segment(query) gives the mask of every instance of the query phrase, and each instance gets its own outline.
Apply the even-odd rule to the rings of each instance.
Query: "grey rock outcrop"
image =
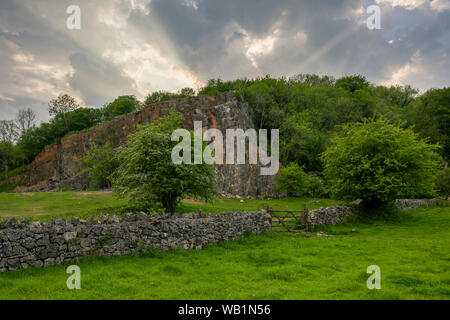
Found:
[[[77,190],[87,189],[90,185],[86,173],[81,172],[82,166],[80,158],[88,154],[93,142],[99,140],[109,141],[116,146],[124,145],[128,134],[135,132],[138,125],[149,123],[169,114],[173,108],[185,116],[183,127],[193,131],[195,121],[201,121],[204,129],[219,129],[225,138],[226,129],[235,129],[240,128],[246,130],[254,127],[249,112],[248,103],[238,100],[233,92],[223,94],[199,96],[151,105],[136,113],[120,116],[84,131],[64,137],[61,142],[46,147],[29,166],[27,170],[15,184],[21,184],[21,187],[16,188],[15,192],[42,191],[53,191],[65,186]],[[241,164],[243,165],[217,165],[215,169],[218,182],[218,190],[221,195],[260,196],[273,196],[274,176],[260,176],[260,165]]]

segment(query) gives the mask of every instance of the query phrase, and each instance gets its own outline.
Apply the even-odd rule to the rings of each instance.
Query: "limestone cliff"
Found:
[[[115,145],[125,144],[127,135],[135,131],[138,125],[148,123],[168,114],[173,107],[185,116],[184,128],[192,130],[194,121],[202,121],[204,128],[215,128],[221,130],[224,135],[226,129],[240,128],[244,130],[254,127],[249,115],[247,103],[238,101],[235,97],[233,92],[223,94],[194,97],[151,105],[136,113],[124,115],[81,132],[64,137],[60,143],[48,146],[37,156],[21,179],[22,187],[18,187],[15,191],[29,191],[36,190],[49,191],[58,189],[64,186],[79,190],[89,188],[89,182],[85,174],[80,174],[82,167],[79,159],[88,153],[93,141],[105,139],[107,137],[112,140]],[[257,195],[266,196],[272,194],[273,176],[260,176],[260,165],[219,165],[215,167],[218,179],[218,192],[224,195],[237,195],[244,196]]]

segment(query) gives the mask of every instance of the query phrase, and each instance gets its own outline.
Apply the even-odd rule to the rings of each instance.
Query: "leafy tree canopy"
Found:
[[[419,139],[418,135],[410,129],[404,129],[399,126],[391,124],[388,120],[381,118],[377,120],[372,119],[366,120],[362,123],[345,124],[340,133],[333,138],[330,145],[322,156],[325,167],[324,173],[330,185],[332,196],[349,200],[362,199],[370,206],[375,207],[384,203],[388,203],[397,198],[430,196],[433,191],[433,181],[439,161],[439,157],[436,151],[438,147]]]
[[[172,131],[182,127],[183,115],[177,112],[171,112],[170,115],[159,120],[139,128],[137,132],[128,136],[127,144],[119,151],[118,158],[120,165],[114,174],[113,185],[116,192],[121,195],[127,197],[132,204],[140,208],[148,208],[155,201],[161,203],[168,213],[173,213],[177,204],[184,198],[191,197],[207,200],[211,199],[216,193],[215,179],[212,165],[204,164],[174,164],[171,159],[172,149],[179,143],[171,140]],[[192,145],[191,155],[194,154]]]
[[[107,105],[104,110],[105,116],[106,118],[110,119],[120,115],[130,113],[136,110],[139,104],[139,101],[133,96],[120,96],[112,102]]]
[[[415,124],[415,131],[418,132],[421,137],[430,139],[433,143],[437,143],[442,146],[441,153],[444,158],[448,161],[450,158],[450,87],[442,89],[432,89],[428,91],[417,100],[413,117],[413,124]]]
[[[191,88],[183,88],[177,93],[173,93],[165,91],[157,91],[152,93],[147,96],[145,101],[145,105],[149,105],[162,102],[168,101],[175,100],[192,96],[196,95],[195,94],[195,90]]]

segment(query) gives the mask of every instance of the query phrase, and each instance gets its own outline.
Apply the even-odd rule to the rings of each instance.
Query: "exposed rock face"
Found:
[[[0,273],[5,271],[52,265],[65,263],[86,255],[100,255],[113,256],[139,252],[151,248],[166,250],[174,248],[195,249],[200,249],[206,244],[235,239],[242,236],[247,232],[258,233],[271,230],[270,216],[265,211],[261,212],[229,212],[218,214],[205,215],[197,213],[169,216],[165,215],[128,214],[122,217],[103,215],[99,222],[81,220],[74,217],[70,223],[65,220],[54,220],[49,223],[41,223],[37,221],[30,223],[23,219],[19,220],[17,225],[13,217],[0,227]]]
[[[78,159],[89,153],[92,143],[97,140],[110,139],[114,145],[124,145],[127,135],[134,132],[138,125],[148,123],[168,114],[173,107],[185,116],[184,128],[194,130],[194,121],[201,121],[205,129],[213,128],[221,130],[225,138],[225,130],[239,128],[246,130],[253,127],[246,103],[237,100],[233,92],[224,94],[200,96],[152,105],[139,112],[118,117],[108,122],[103,123],[82,132],[64,137],[60,143],[48,146],[38,155],[23,176],[21,183],[24,187],[18,187],[16,191],[31,191],[35,190],[50,191],[66,186],[79,190],[85,189],[90,185],[85,173],[80,175],[82,165]],[[238,195],[242,196],[259,195],[263,196],[271,195],[274,182],[274,176],[260,176],[260,165],[217,165],[216,170],[218,181],[218,191],[223,195]]]

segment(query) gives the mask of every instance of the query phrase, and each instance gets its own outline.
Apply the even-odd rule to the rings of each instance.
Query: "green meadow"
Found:
[[[235,241],[221,243],[192,251],[176,250],[165,252],[154,250],[139,254],[116,257],[86,257],[75,263],[81,268],[81,289],[70,291],[66,286],[68,264],[44,268],[37,268],[8,272],[0,274],[0,299],[450,299],[450,207],[428,207],[400,213],[390,221],[362,221],[358,219],[349,220],[340,225],[323,227],[310,234],[290,234],[270,233],[246,236]],[[23,215],[33,219],[38,218],[81,216],[104,213],[123,207],[125,203],[110,193],[98,192],[58,192],[54,193],[16,194],[0,194],[0,217]],[[188,200],[177,208],[183,212],[197,211],[212,212],[231,210],[257,210],[266,204],[278,209],[297,209],[304,203],[311,209],[336,203],[328,199],[287,199],[257,200],[219,199],[209,204]],[[367,266],[378,265],[381,271],[381,290],[368,290],[366,283],[368,277]]]

